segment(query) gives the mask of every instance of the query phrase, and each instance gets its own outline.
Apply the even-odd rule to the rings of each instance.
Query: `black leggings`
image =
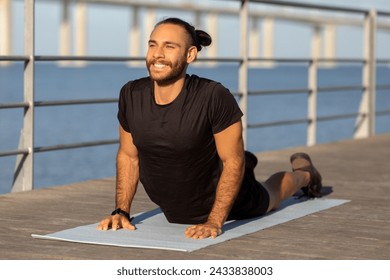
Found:
[[[246,164],[244,177],[242,182],[241,187],[231,211],[228,217],[228,220],[237,219],[246,219],[264,215],[267,211],[269,207],[270,199],[268,192],[263,185],[256,180],[253,170],[257,163],[257,159],[256,156],[249,152],[245,152],[245,160]]]

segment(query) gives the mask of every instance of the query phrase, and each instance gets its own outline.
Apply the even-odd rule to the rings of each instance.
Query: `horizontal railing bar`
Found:
[[[390,84],[385,84],[383,85],[376,85],[376,89],[379,90],[383,90],[390,89]]]
[[[322,63],[326,62],[343,63],[366,63],[366,60],[361,58],[317,58],[316,61]]]
[[[377,59],[376,62],[378,64],[390,64],[390,59]]]
[[[41,55],[39,56],[35,56],[35,61],[110,61],[114,62],[135,61],[145,61],[145,56],[138,57],[124,56],[114,56],[108,57],[110,56],[47,56]],[[200,58],[196,60],[206,62],[211,61],[230,62],[234,62],[238,63],[242,62],[242,59],[237,57],[210,57],[206,58]]]
[[[21,102],[19,103],[0,103],[0,109],[4,109],[17,108],[24,108],[29,107],[29,103],[25,102]]]
[[[249,90],[248,95],[264,95],[283,94],[302,93],[306,93],[310,91],[310,89],[308,88],[294,88],[292,89],[271,89],[255,91],[250,91]],[[317,88],[317,91],[320,92],[341,91],[363,90],[364,90],[364,87],[356,85],[357,86],[354,85],[350,86],[343,86],[325,87],[321,87]]]
[[[116,98],[107,98],[103,99],[91,99],[71,100],[49,101],[38,101],[34,102],[35,107],[55,106],[78,105],[98,104],[111,103],[115,103],[119,100]],[[297,88],[293,89],[272,89],[256,91],[249,91],[248,94],[252,96],[259,95],[289,94],[298,93],[305,93],[309,92],[309,88]],[[317,88],[318,92],[342,91],[363,90],[365,87],[357,86],[340,86],[336,87],[327,87]],[[29,103],[23,102],[25,103],[18,103],[0,104],[0,109],[18,108],[29,107]],[[381,85],[376,88],[380,90],[386,89],[390,89],[390,85]],[[231,92],[235,96],[241,97],[243,93],[237,92]]]
[[[361,58],[319,58],[315,59],[309,58],[289,58],[275,57],[271,58],[255,57],[249,57],[248,60],[252,62],[270,62],[291,63],[310,63],[314,61],[321,62],[347,63],[365,63],[365,60]]]
[[[35,107],[53,106],[72,105],[91,104],[111,103],[115,103],[118,102],[118,98],[104,98],[100,99],[87,99],[73,100],[69,100],[49,101],[38,101],[34,102]]]
[[[378,116],[390,115],[390,110],[381,110],[383,111],[378,111],[375,113],[377,117]]]
[[[239,92],[232,92],[230,93],[234,96],[240,97],[240,99],[243,95],[243,93]]]
[[[28,61],[30,58],[28,56],[18,55],[0,55],[0,61]]]
[[[100,61],[105,62],[109,61],[113,62],[138,61],[144,61],[146,57],[140,57],[118,56],[35,56],[35,60],[38,61]]]
[[[326,121],[342,119],[353,118],[355,118],[360,115],[363,116],[366,114],[354,113],[350,113],[348,114],[342,114],[326,116],[319,116],[317,117],[317,121]]]
[[[42,147],[38,147],[34,148],[34,152],[38,153],[40,152],[44,152],[60,150],[69,149],[88,147],[106,145],[118,144],[119,140],[116,139],[112,140],[105,140],[99,141],[83,142],[71,144],[65,144],[49,146]],[[302,119],[288,120],[279,121],[248,124],[248,128],[257,128],[274,126],[287,125],[298,124],[302,123],[306,123],[310,120],[306,118]],[[317,117],[317,121],[327,121],[341,119],[352,118],[356,118],[360,113],[351,113],[349,114],[343,114],[328,116],[323,116]],[[7,156],[22,154],[28,154],[28,150],[27,149],[23,150],[0,151],[0,157]],[[375,115],[390,115],[390,110],[377,111]]]
[[[28,154],[29,152],[29,150],[28,149],[24,149],[22,150],[12,150],[4,151],[0,151],[0,157],[11,156],[23,154]]]
[[[102,0],[83,0],[94,4],[109,5],[131,6],[134,8],[140,8],[164,10],[177,10],[181,11],[185,10],[197,13],[201,13],[205,12],[210,13],[215,13],[221,15],[236,15],[239,13],[239,9],[226,6],[222,7],[215,7],[200,5],[179,5],[171,3],[161,3],[161,1],[152,3],[144,3],[147,1],[133,1],[129,2],[129,0],[114,0],[109,2]],[[262,18],[267,16],[281,20],[301,22],[308,24],[324,24],[331,22],[340,25],[342,24],[347,25],[361,25],[362,19],[357,19],[344,17],[343,19],[335,17],[323,17],[325,16],[318,17],[305,15],[301,15],[294,13],[280,13],[267,10],[263,10],[251,9],[248,13],[248,17],[253,17]]]
[[[243,60],[241,58],[235,57],[205,57],[201,58],[196,58],[198,59],[194,62],[196,63],[196,61],[203,62],[228,62],[241,63]]]
[[[310,120],[306,118],[304,119],[286,120],[271,122],[267,122],[251,124],[248,124],[248,128],[256,128],[267,127],[285,125],[290,125],[295,124],[306,123],[310,121]],[[338,115],[326,116],[317,117],[317,121],[326,121],[333,120],[350,118],[354,118],[360,114],[358,113],[353,113],[349,114],[342,114]],[[388,112],[383,112],[386,113]]]
[[[33,151],[37,153],[42,152],[54,151],[58,150],[71,149],[87,147],[106,145],[118,144],[119,140],[115,139],[113,140],[102,140],[98,141],[82,142],[70,144],[63,144],[50,146],[40,147],[35,147]],[[16,155],[21,154],[27,154],[29,153],[28,149],[23,149],[25,150],[16,150],[0,151],[0,157]]]
[[[319,92],[329,92],[342,91],[346,91],[363,90],[366,88],[360,85],[352,85],[350,86],[338,86],[322,87],[318,87],[317,90]]]
[[[253,91],[248,91],[248,95],[254,96],[255,95],[266,95],[281,94],[300,93],[305,93],[309,92],[309,89],[307,88],[297,88],[293,89],[272,89]]]
[[[60,150],[69,149],[79,148],[96,146],[103,145],[107,145],[118,144],[120,140],[114,139],[116,140],[104,140],[98,141],[82,142],[71,144],[64,144],[49,146],[42,147],[38,147],[34,148],[34,152],[38,153],[40,152],[44,152]]]
[[[306,118],[302,119],[286,120],[270,122],[266,122],[250,124],[247,125],[248,128],[257,128],[274,126],[287,125],[298,124],[303,123],[307,123],[309,120]]]
[[[297,124],[302,123],[306,123],[311,120],[307,119],[304,119],[286,120],[271,122],[266,122],[260,123],[248,124],[248,128],[257,128],[274,126],[287,125]],[[364,114],[356,113],[351,113],[347,114],[342,114],[326,116],[321,116],[317,117],[316,121],[327,121],[334,120],[351,118],[355,118],[360,115],[364,117]],[[383,111],[379,111],[375,114],[377,115],[390,115],[390,110],[384,110]]]
[[[377,11],[377,15],[382,16],[390,16],[390,12],[384,11],[379,11],[381,10]]]
[[[272,58],[258,57],[248,57],[248,61],[253,62],[271,62],[290,63],[308,63],[312,60],[309,58],[287,58],[279,57],[281,58],[276,57]]]
[[[296,8],[311,9],[316,9],[328,11],[342,12],[360,14],[365,14],[369,11],[364,9],[351,8],[343,7],[339,7],[323,5],[315,4],[301,3],[285,1],[269,0],[250,0],[249,2],[259,3],[280,6],[287,6]]]
[[[35,107],[53,106],[72,105],[80,105],[95,104],[110,103],[114,103],[118,102],[118,98],[104,98],[102,99],[90,99],[70,100],[48,101],[35,101],[34,104]],[[18,103],[0,104],[0,109],[21,108],[25,107],[29,107],[29,105],[26,101],[22,103]]]
[[[71,56],[49,55],[38,55],[34,57],[36,61],[91,61],[98,62],[100,61],[105,62],[110,61],[114,62],[137,61],[145,61],[145,56],[138,57],[126,56]],[[314,60],[311,58],[289,58],[277,57],[269,58],[249,57],[248,60],[254,62],[266,62],[295,63],[309,63]],[[365,63],[365,60],[360,58],[319,58],[315,61],[322,62],[349,63]],[[204,57],[202,58],[198,58],[197,61],[204,62],[212,62],[216,61],[223,62],[230,62],[241,63],[242,59],[238,57]],[[30,57],[26,56],[4,55],[0,55],[0,61],[28,61]],[[382,64],[390,63],[390,59],[377,59],[376,62]]]

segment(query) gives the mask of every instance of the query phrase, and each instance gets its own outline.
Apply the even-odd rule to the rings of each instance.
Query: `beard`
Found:
[[[183,76],[185,72],[187,67],[187,63],[185,59],[176,61],[177,62],[173,63],[165,61],[161,61],[153,59],[151,59],[145,62],[150,76],[152,80],[153,80],[160,86],[162,86],[172,84],[178,80]],[[156,73],[151,70],[152,65],[157,62],[158,62],[162,64],[165,64],[167,69],[161,73]]]

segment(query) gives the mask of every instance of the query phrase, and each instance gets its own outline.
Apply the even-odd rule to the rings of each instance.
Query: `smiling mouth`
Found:
[[[159,69],[163,69],[169,66],[167,64],[157,63],[156,63],[151,64],[155,67],[153,68]]]

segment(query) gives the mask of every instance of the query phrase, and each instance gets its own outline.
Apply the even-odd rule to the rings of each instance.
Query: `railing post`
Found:
[[[375,134],[375,109],[376,87],[376,16],[377,14],[375,10],[371,10],[366,15],[364,26],[364,60],[365,62],[363,66],[363,90],[359,113],[355,125],[355,129],[354,138],[364,138],[369,137]]]
[[[263,20],[262,27],[263,45],[262,47],[263,57],[269,59],[273,58],[274,44],[274,18],[266,17]],[[273,67],[275,63],[271,60],[267,61],[265,61],[262,66],[265,67]]]
[[[317,81],[318,63],[318,59],[320,54],[321,48],[321,28],[315,25],[314,30],[312,37],[312,58],[309,65],[308,74],[308,86],[309,90],[308,95],[308,117],[309,121],[307,131],[307,145],[312,146],[316,144],[317,119]]]
[[[69,16],[69,0],[62,0],[61,7],[62,11],[60,27],[59,38],[59,51],[60,55],[65,56],[69,56],[71,53],[71,28]],[[60,60],[59,65],[63,66],[67,66],[71,63],[68,61],[61,61]]]
[[[212,38],[214,38],[213,42],[209,48],[207,50],[207,57],[215,58],[218,54],[218,42],[217,38],[218,32],[218,14],[214,13],[208,13],[207,18],[207,23],[208,31]],[[212,63],[208,65],[212,65],[216,63],[214,62]]]
[[[137,6],[135,6],[131,8],[130,23],[130,28],[128,37],[129,55],[132,56],[137,57],[141,56],[141,29],[140,22],[141,20],[139,14],[140,14],[139,9]],[[138,61],[131,61],[127,64],[130,66],[134,66],[135,67],[139,66],[144,65],[144,62]]]
[[[335,66],[335,62],[331,60],[335,59],[336,53],[336,26],[332,24],[328,24],[325,26],[324,33],[324,57],[329,60],[321,65],[328,67],[333,67]]]
[[[11,0],[0,0],[0,55],[11,55],[12,49],[12,21]],[[8,65],[11,63],[7,61],[1,61],[0,66],[3,65]]]
[[[35,27],[35,0],[24,0],[24,42],[25,54],[29,59],[25,61],[24,72],[24,101],[30,105],[24,109],[24,115],[23,126],[19,147],[20,150],[28,150],[28,153],[18,157],[17,160],[12,189],[13,192],[32,190],[34,181],[34,74],[35,54],[34,45],[35,33],[34,35]]]
[[[245,147],[247,147],[247,106],[248,90],[247,86],[248,76],[248,27],[249,7],[248,9],[249,4],[247,0],[241,0],[240,15],[239,13],[240,19],[240,56],[242,60],[239,67],[238,79],[239,79],[238,83],[239,91],[242,95],[239,104],[241,109],[244,114],[242,118],[243,132],[243,138]]]
[[[259,58],[260,56],[260,40],[259,19],[256,15],[250,18],[250,20],[251,24],[249,30],[249,48],[248,52],[249,57],[254,58]],[[250,65],[253,66],[258,66],[261,64],[258,62],[251,62]]]
[[[148,42],[150,37],[150,35],[153,31],[154,27],[156,23],[156,11],[154,8],[150,8],[146,10],[146,14],[144,20],[144,26],[145,24],[144,31],[144,42]]]
[[[86,55],[87,45],[87,3],[85,2],[76,2],[75,13],[76,24],[75,29],[75,52],[77,56],[84,56]],[[85,66],[87,62],[83,61],[77,61],[74,65],[81,66]]]

